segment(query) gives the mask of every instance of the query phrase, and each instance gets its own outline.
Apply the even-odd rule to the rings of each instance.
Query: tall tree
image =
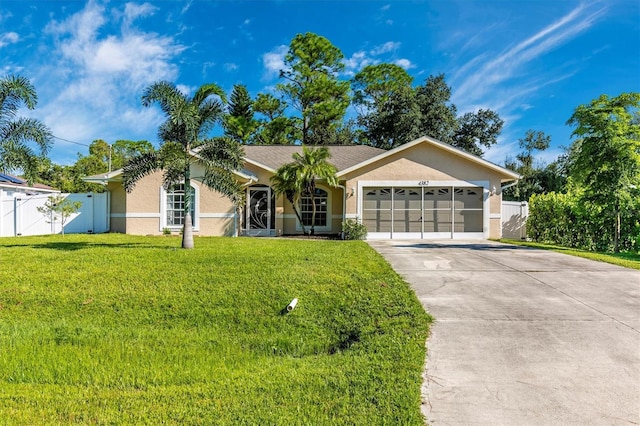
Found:
[[[367,113],[358,117],[358,122],[363,129],[361,143],[388,150],[395,148],[420,136],[420,112],[416,103],[412,88],[402,87],[389,95],[386,101],[378,106],[375,110],[371,110]]]
[[[138,155],[154,151],[155,149],[151,143],[145,140],[134,141],[130,140],[116,140],[111,146],[111,151],[110,155],[111,159],[111,170],[121,169],[127,161]]]
[[[230,98],[228,108],[228,112],[223,119],[223,126],[225,131],[225,135],[242,144],[248,144],[254,136],[259,126],[259,122],[254,117],[253,102],[246,86],[237,83],[233,88]]]
[[[292,41],[285,59],[286,68],[280,71],[280,76],[286,81],[277,85],[278,89],[294,108],[298,110],[300,115],[295,122],[299,132],[299,139],[303,145],[317,144],[323,144],[322,133],[336,128],[340,125],[350,101],[349,96],[349,83],[345,81],[339,81],[336,75],[344,69],[343,53],[325,38],[312,33],[297,34]]]
[[[412,84],[413,78],[400,66],[394,64],[382,63],[384,64],[369,65],[365,66],[354,78],[352,82],[353,96],[353,101],[356,106],[364,107],[366,109],[377,109],[384,105],[394,93],[401,89],[410,88]]]
[[[365,144],[385,149],[391,149],[420,136],[420,111],[416,102],[415,92],[411,86],[412,78],[403,68],[393,64],[366,65],[354,78],[352,85],[354,93],[354,103],[358,112],[357,122],[362,129],[359,142]]]
[[[311,199],[312,213],[310,228],[310,235],[314,235],[317,209],[315,196],[316,188],[316,182],[320,180],[324,181],[330,186],[335,187],[339,184],[336,176],[337,170],[329,161],[331,155],[327,147],[312,147],[302,146],[302,153],[293,153],[293,161],[280,167],[276,172],[272,181],[275,185],[276,193],[284,194],[294,207],[294,211],[298,209],[296,213],[304,232],[306,232],[300,208],[297,204],[301,196],[307,196]]]
[[[444,74],[440,74],[435,76],[429,76],[424,83],[416,88],[416,100],[420,113],[419,130],[421,134],[432,137],[438,140],[449,144],[453,143],[455,134],[459,127],[457,119],[457,108],[451,101],[451,88],[447,85]]]
[[[141,154],[131,159],[123,168],[123,184],[126,191],[131,192],[138,180],[158,170],[163,170],[163,187],[168,189],[177,184],[184,183],[185,190],[184,217],[182,247],[188,249],[193,248],[193,243],[191,211],[192,199],[190,188],[192,165],[197,164],[203,168],[205,175],[201,178],[203,184],[229,198],[236,203],[241,203],[240,186],[231,172],[242,167],[243,150],[239,143],[227,137],[208,138],[209,133],[222,116],[223,110],[224,93],[220,87],[214,84],[206,84],[200,87],[192,97],[188,97],[169,82],[157,82],[146,89],[142,98],[143,105],[149,106],[157,102],[168,119],[159,127],[159,138],[163,141],[159,151]]]
[[[622,215],[631,213],[633,203],[637,201],[634,197],[635,190],[640,186],[640,125],[638,119],[640,108],[640,93],[624,93],[614,98],[603,95],[587,104],[578,106],[566,124],[576,127],[571,135],[577,138],[572,149],[572,157],[570,167],[570,176],[579,185],[583,187],[586,199],[594,204],[603,208],[610,228],[613,232],[613,247],[615,252],[619,251]]]
[[[12,172],[20,169],[25,177],[31,184],[36,178],[39,165],[39,157],[46,155],[52,143],[53,136],[50,130],[41,122],[35,119],[16,117],[21,104],[33,111],[37,103],[37,95],[34,87],[27,78],[16,76],[9,76],[0,79],[0,172]],[[31,145],[35,145],[35,151]]]
[[[519,173],[522,177],[515,186],[506,189],[503,194],[503,199],[507,200],[528,201],[531,195],[535,193],[544,193],[559,190],[556,185],[548,187],[553,181],[549,179],[554,169],[543,165],[537,165],[535,161],[535,151],[540,152],[548,149],[551,139],[548,135],[541,131],[528,130],[523,138],[519,139],[519,146],[522,151],[516,155],[516,161],[506,161],[505,166]]]
[[[482,156],[484,152],[481,146],[490,147],[496,143],[504,122],[495,111],[487,109],[481,109],[476,112],[469,112],[458,118],[458,127],[454,135],[451,145],[476,155]]]
[[[257,95],[255,100],[253,106],[255,112],[263,115],[266,118],[258,120],[259,126],[256,133],[253,143],[265,145],[265,144],[282,145],[289,144],[295,140],[295,135],[296,131],[294,121],[285,115],[286,103],[270,94],[261,94]]]

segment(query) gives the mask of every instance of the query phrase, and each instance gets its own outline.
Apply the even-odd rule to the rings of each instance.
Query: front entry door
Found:
[[[247,235],[254,236],[270,236],[272,227],[271,220],[271,189],[267,187],[263,188],[249,188],[247,195],[247,207],[246,211]]]

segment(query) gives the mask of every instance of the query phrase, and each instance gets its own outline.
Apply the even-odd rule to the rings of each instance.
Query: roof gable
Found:
[[[338,172],[336,176],[340,177],[364,167],[421,144],[429,144],[429,145],[465,159],[502,174],[509,180],[520,179],[520,175],[508,169],[495,164],[475,155],[469,153],[452,146],[428,137],[422,137],[407,143],[388,151],[384,151],[378,155],[360,163],[354,165]]]

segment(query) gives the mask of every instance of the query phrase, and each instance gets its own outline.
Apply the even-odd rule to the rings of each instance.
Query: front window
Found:
[[[319,227],[327,226],[327,216],[328,196],[327,192],[317,187],[314,194],[316,208],[315,225]],[[312,226],[313,205],[311,196],[305,194],[301,199],[301,213],[304,226]]]
[[[180,227],[184,225],[184,220],[185,216],[184,212],[185,204],[185,195],[184,184],[173,185],[173,188],[166,193],[166,227]],[[196,200],[194,188],[191,188],[191,212],[192,224],[195,224],[195,204]]]

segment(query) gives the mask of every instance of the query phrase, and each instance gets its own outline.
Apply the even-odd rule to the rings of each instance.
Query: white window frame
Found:
[[[165,228],[173,230],[180,230],[184,227],[181,225],[171,225],[167,224],[167,209],[166,207],[167,197],[172,191],[167,191],[162,187],[160,187],[160,232]],[[193,231],[199,231],[199,220],[200,216],[199,211],[199,187],[192,182],[189,184],[194,191],[194,197],[192,201],[194,204],[194,216],[192,226]]]
[[[331,203],[332,193],[328,188],[323,185],[317,185],[316,183],[316,187],[326,192],[327,194],[326,214],[327,222],[325,226],[320,226],[316,225],[314,229],[320,232],[327,232],[331,231],[332,227],[332,221],[333,217],[331,207],[332,209]],[[296,220],[296,231],[303,231],[298,220]],[[302,206],[302,196],[300,200],[300,211],[301,217],[303,213]],[[310,228],[311,225],[305,225],[305,228]]]

